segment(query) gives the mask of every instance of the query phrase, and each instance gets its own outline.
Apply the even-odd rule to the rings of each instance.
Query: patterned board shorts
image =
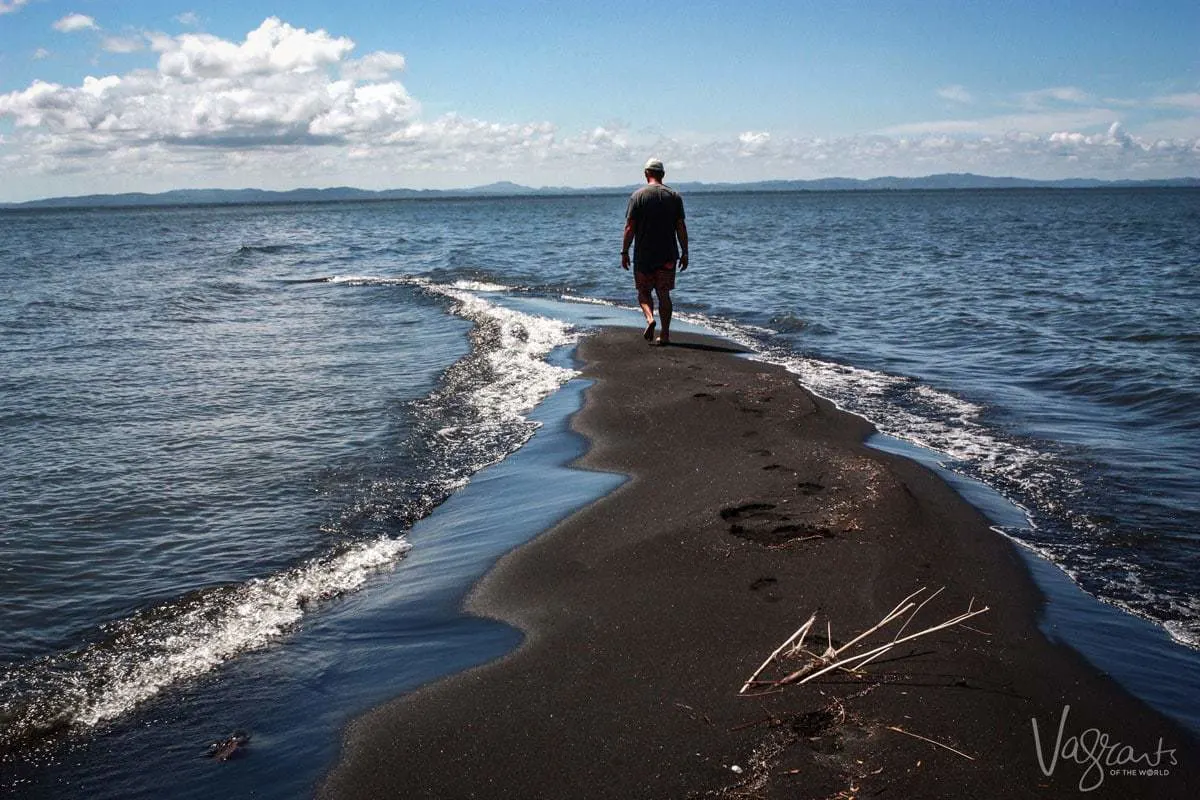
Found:
[[[674,289],[676,272],[675,262],[671,261],[665,264],[660,268],[652,272],[635,271],[635,286],[639,293],[647,292],[651,290],[666,291]]]

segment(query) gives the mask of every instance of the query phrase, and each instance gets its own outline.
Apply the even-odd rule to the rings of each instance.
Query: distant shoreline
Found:
[[[200,206],[223,206],[366,202],[419,199],[513,198],[624,195],[636,188],[636,184],[608,187],[527,187],[507,181],[482,186],[457,189],[409,189],[367,190],[350,187],[306,188],[278,191],[255,189],[184,189],[153,193],[120,193],[46,198],[20,202],[0,203],[0,211]],[[790,193],[813,192],[950,191],[1035,189],[1069,190],[1088,189],[1200,189],[1200,176],[1155,180],[1131,180],[1067,179],[1047,181],[1017,178],[983,176],[966,173],[932,175],[918,178],[887,177],[868,179],[833,178],[809,180],[775,180],[740,183],[683,182],[673,185],[683,193]]]

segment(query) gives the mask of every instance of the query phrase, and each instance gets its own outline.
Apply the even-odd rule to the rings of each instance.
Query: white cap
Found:
[[[644,171],[650,172],[663,173],[665,174],[665,170],[663,162],[657,158],[651,158],[645,163]]]

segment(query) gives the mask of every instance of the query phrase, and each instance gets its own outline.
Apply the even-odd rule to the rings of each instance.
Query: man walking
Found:
[[[688,238],[682,197],[675,191],[664,185],[665,168],[661,160],[652,157],[643,168],[647,184],[633,193],[628,202],[621,255],[621,267],[628,271],[630,267],[630,246],[635,245],[633,261],[638,302],[646,321],[643,337],[656,345],[668,345],[670,341],[670,323],[673,309],[670,294],[675,285],[676,264],[681,272],[688,268]],[[652,293],[657,294],[661,321],[661,331],[655,339],[654,299]]]

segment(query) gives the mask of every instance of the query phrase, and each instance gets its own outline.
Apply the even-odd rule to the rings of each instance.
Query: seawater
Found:
[[[12,790],[63,796],[151,796],[163,775],[176,776],[178,797],[251,782],[264,797],[302,794],[331,756],[347,712],[384,699],[363,689],[400,670],[391,693],[511,648],[513,632],[480,622],[446,622],[466,586],[491,559],[611,484],[544,479],[579,447],[562,423],[579,391],[569,348],[592,325],[635,321],[630,277],[618,265],[622,196],[399,201],[383,203],[11,212],[0,214],[0,499],[0,754]],[[686,197],[694,258],[676,293],[680,320],[733,338],[893,437],[930,449],[946,467],[988,485],[1026,512],[1004,531],[1060,567],[1089,593],[1162,626],[1184,647],[1200,644],[1198,580],[1200,409],[1200,194],[1192,189],[694,195]],[[204,740],[251,728],[253,753],[236,779],[202,759]],[[396,623],[385,600],[398,594],[411,604]],[[526,482],[524,489],[498,488],[503,474]],[[356,670],[331,651],[359,653]],[[466,534],[469,553],[450,545]]]

